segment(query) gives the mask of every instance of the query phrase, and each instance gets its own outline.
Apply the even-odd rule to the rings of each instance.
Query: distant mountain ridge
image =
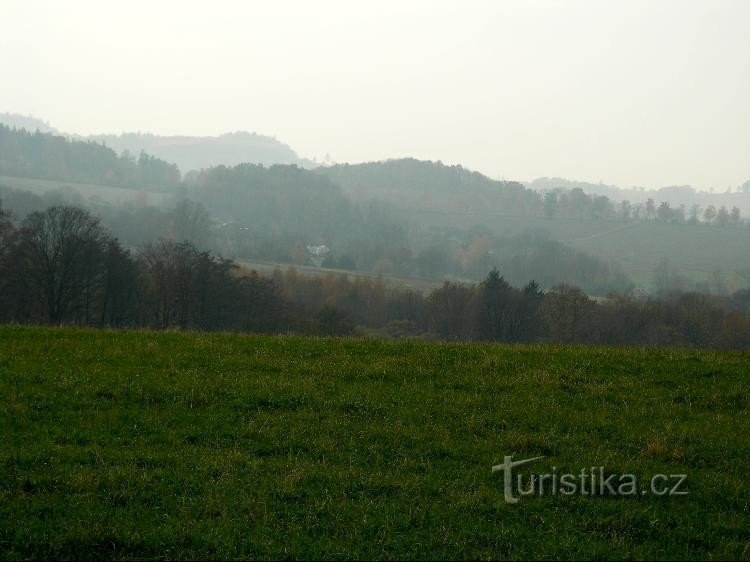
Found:
[[[292,164],[304,167],[313,167],[314,163],[299,156],[292,148],[272,137],[241,131],[215,136],[200,137],[194,136],[161,136],[148,133],[126,133],[119,135],[91,135],[87,139],[102,143],[118,152],[127,151],[134,154],[144,151],[157,157],[176,164],[184,174],[192,170],[200,170],[220,165],[233,166],[243,163],[260,164],[266,166],[277,164]]]
[[[134,133],[90,135],[86,136],[69,133],[64,133],[53,127],[49,123],[35,117],[9,113],[0,113],[0,123],[12,128],[25,129],[30,132],[38,132],[60,135],[76,140],[91,141],[103,144],[120,154],[126,151],[136,157],[143,151],[155,157],[176,164],[182,173],[220,165],[233,166],[243,163],[260,164],[266,166],[277,164],[292,164],[309,168],[317,165],[312,161],[301,157],[288,145],[272,137],[244,131],[232,132],[217,136],[165,136],[139,132]]]
[[[60,134],[60,132],[49,124],[49,123],[30,115],[24,115],[12,113],[0,113],[0,124],[5,125],[11,128],[24,129],[32,133],[38,131],[42,133],[53,134]]]
[[[108,186],[137,188],[149,191],[172,191],[181,184],[181,174],[175,165],[141,152],[137,158],[127,154],[118,155],[114,150],[98,143],[73,139],[57,134],[43,133],[38,129],[32,132],[25,128],[12,128],[0,123],[0,176],[52,180]]]
[[[705,208],[710,205],[731,207],[736,206],[746,215],[750,213],[750,180],[746,182],[735,191],[728,192],[714,191],[701,191],[689,185],[679,185],[667,186],[652,190],[640,187],[625,188],[610,184],[585,182],[556,177],[542,177],[523,184],[528,188],[540,192],[559,190],[569,191],[575,189],[582,189],[586,194],[593,195],[606,196],[613,202],[629,201],[631,203],[645,203],[648,199],[652,199],[658,203],[666,202],[675,208],[682,206],[688,208],[695,205]]]
[[[533,193],[581,189],[588,195],[606,196],[614,203],[628,201],[632,204],[645,204],[648,199],[668,203],[673,207],[738,207],[744,215],[750,215],[750,180],[733,192],[717,192],[699,191],[690,186],[669,186],[656,190],[634,187],[625,188],[610,184],[577,181],[558,177],[542,177],[526,183],[498,181],[459,166],[446,166],[439,162],[421,162],[408,157],[387,161],[319,167],[319,171],[340,184],[349,195],[358,199],[375,198],[410,206],[426,207],[435,210],[450,208],[465,211],[483,211],[500,207],[507,211],[525,213],[537,204]],[[215,136],[163,136],[142,132],[85,136],[61,132],[49,123],[35,117],[9,113],[0,113],[0,123],[13,128],[67,137],[72,140],[89,141],[106,146],[119,155],[128,154],[136,160],[142,152],[169,163],[174,163],[182,174],[222,165],[230,167],[245,163],[262,165],[268,167],[276,164],[297,166],[310,169],[318,167],[318,163],[301,157],[288,145],[272,137],[241,131]]]

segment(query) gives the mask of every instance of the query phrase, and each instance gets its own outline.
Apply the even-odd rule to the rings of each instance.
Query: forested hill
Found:
[[[47,122],[32,116],[5,112],[7,113],[0,113],[0,125],[5,125],[11,128],[24,129],[31,132],[35,132],[38,131],[42,133],[59,134],[59,131]]]
[[[306,169],[293,165],[260,165],[216,166],[182,176],[176,166],[142,152],[137,159],[100,144],[0,126],[0,181],[2,202],[19,216],[49,206],[17,191],[25,189],[66,189],[71,182],[80,183],[87,197],[108,199],[108,186],[136,188],[125,199],[141,207],[143,191],[163,191],[159,196],[181,195],[203,205],[208,214],[204,223],[216,225],[211,244],[224,255],[286,263],[305,263],[308,246],[325,245],[330,249],[330,262],[379,273],[439,279],[480,279],[494,266],[518,284],[533,278],[547,287],[565,281],[596,295],[625,290],[632,282],[647,288],[658,282],[660,287],[688,287],[708,283],[719,292],[744,286],[748,264],[742,258],[750,232],[738,208],[671,207],[668,202],[617,203],[602,195],[590,195],[579,187],[539,192],[515,182],[498,181],[459,166],[410,159]],[[159,210],[141,210],[123,227],[121,215],[108,218],[118,236],[129,244],[143,243],[145,232],[161,232]],[[89,202],[101,214],[112,213],[97,202]],[[28,186],[28,179],[54,186]],[[611,267],[613,259],[623,267]]]
[[[602,183],[594,183],[578,181],[555,177],[542,177],[525,184],[529,188],[542,192],[582,190],[590,196],[605,196],[614,203],[626,201],[631,205],[644,204],[650,199],[660,202],[667,202],[673,209],[683,206],[689,211],[697,208],[702,212],[711,206],[718,210],[723,206],[729,209],[737,207],[745,217],[750,214],[750,179],[730,190],[701,190],[689,185],[677,185],[665,186],[658,189],[646,189],[642,187],[633,187],[625,188]]]
[[[277,165],[269,167],[250,164],[244,164],[233,167],[217,166],[200,172],[185,182],[191,197],[205,205],[212,214],[224,220],[235,221],[250,229],[258,236],[265,236],[302,233],[313,238],[324,236],[327,240],[335,230],[343,236],[354,228],[355,222],[352,212],[353,207],[343,193],[340,187],[327,178],[298,167]]]
[[[312,161],[301,157],[288,145],[271,136],[245,131],[232,132],[216,136],[166,136],[149,133],[133,132],[118,134],[103,134],[84,136],[73,133],[63,133],[49,123],[35,117],[11,113],[0,113],[0,124],[15,129],[24,129],[32,133],[37,132],[63,136],[71,140],[98,143],[111,148],[119,155],[126,151],[136,156],[143,152],[176,165],[182,173],[221,165],[232,166],[247,163],[269,166],[276,164],[292,164],[312,169],[316,164]]]
[[[127,153],[119,155],[110,148],[96,142],[71,140],[61,136],[12,128],[0,124],[0,175],[65,181],[123,187],[133,187],[158,191],[170,190],[180,185],[181,176],[177,166],[141,152],[137,158]]]
[[[125,133],[121,135],[95,135],[88,139],[103,143],[119,152],[126,150],[134,154],[144,151],[155,156],[176,164],[183,173],[221,165],[232,166],[244,163],[260,164],[267,166],[278,164],[293,164],[312,168],[312,162],[299,157],[293,149],[275,138],[254,133],[242,131],[215,136],[162,136],[146,133]]]
[[[468,170],[460,166],[447,166],[440,162],[424,161],[407,158],[351,165],[345,164],[319,168],[319,172],[329,177],[343,188],[350,195],[359,199],[379,199],[414,208],[466,212],[488,210],[533,214],[542,208],[540,197],[535,191],[526,188],[518,182],[493,180],[480,173]]]

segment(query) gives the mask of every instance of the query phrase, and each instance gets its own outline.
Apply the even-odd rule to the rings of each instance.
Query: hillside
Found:
[[[77,141],[58,136],[0,127],[0,184],[41,193],[62,189],[69,194],[68,201],[142,207],[174,201],[174,196],[188,195],[205,206],[220,229],[216,236],[221,254],[266,261],[300,262],[299,255],[307,244],[327,244],[336,259],[352,259],[358,269],[411,277],[480,279],[495,266],[517,285],[534,278],[548,288],[559,282],[573,283],[598,296],[627,289],[632,283],[652,290],[657,269],[667,264],[681,288],[720,292],[747,287],[750,265],[745,253],[750,233],[739,218],[709,224],[688,218],[681,210],[651,206],[651,215],[641,208],[623,214],[621,207],[604,195],[588,194],[575,183],[554,179],[536,185],[546,189],[560,182],[568,188],[543,193],[514,182],[497,181],[462,167],[409,159],[304,169],[295,165],[243,164],[235,167],[217,166],[187,175],[183,182],[176,165],[141,152],[137,159],[96,142]],[[590,268],[580,268],[581,260],[558,245],[557,268],[540,248],[547,239],[598,259]],[[162,138],[150,135],[125,135],[116,139],[160,145]],[[221,137],[239,142],[265,142],[261,136],[238,134]],[[684,188],[658,192],[681,197],[694,192]],[[195,145],[186,138],[174,145],[191,151]],[[723,195],[728,203],[750,195],[735,193]],[[218,154],[224,151],[223,141],[214,146]],[[29,206],[16,205],[16,213]]]
[[[130,187],[115,187],[107,185],[82,183],[60,180],[50,180],[27,178],[22,178],[0,175],[0,198],[5,198],[7,195],[5,187],[22,192],[28,192],[43,196],[60,196],[52,199],[56,203],[62,200],[69,204],[80,204],[91,201],[101,204],[111,206],[132,206],[143,207],[149,205],[159,206],[173,202],[175,196],[162,192],[156,192],[146,191]]]
[[[248,132],[240,131],[216,136],[163,136],[146,133],[124,133],[120,135],[93,135],[87,139],[102,143],[118,152],[127,151],[133,154],[138,154],[142,151],[176,164],[183,173],[221,165],[232,166],[244,163],[259,164],[270,166],[276,164],[293,164],[310,168],[313,163],[298,156],[292,148],[272,137]]]
[[[95,184],[117,187],[133,187],[154,191],[173,191],[181,182],[180,172],[174,165],[144,153],[140,153],[137,158],[128,154],[119,155],[109,148],[96,142],[75,140],[53,134],[46,134],[40,131],[30,132],[25,129],[17,129],[0,124],[0,175],[18,177]]]
[[[7,113],[0,113],[0,124],[5,125],[11,128],[24,129],[30,132],[34,132],[38,131],[42,133],[59,134],[59,131],[53,127],[47,122],[30,115],[24,115],[5,112]]]
[[[0,416],[4,445],[0,451],[0,555],[4,558],[122,559],[145,558],[355,558],[359,559],[534,558],[738,559],[746,556],[750,537],[747,495],[749,458],[747,354],[725,352],[529,346],[461,345],[333,339],[3,327],[0,331]],[[503,502],[503,477],[490,471],[506,454],[518,459],[545,457],[517,473],[578,473],[583,467],[604,466],[608,474],[635,474],[640,485],[656,474],[686,474],[685,495],[656,497],[646,486],[644,495],[534,495],[514,505]]]
[[[414,210],[412,216],[424,226],[434,228],[473,229],[482,228],[499,235],[516,235],[526,232],[534,232],[611,263],[617,263],[638,286],[651,288],[656,268],[666,259],[678,275],[691,282],[710,282],[718,271],[728,287],[745,287],[750,276],[750,261],[746,249],[750,243],[750,229],[698,224],[668,224],[644,221],[624,223],[618,221],[597,219],[581,220],[564,217],[527,216],[487,212],[443,212]]]
[[[10,128],[23,129],[31,133],[38,131],[42,133],[63,136],[71,140],[94,143],[107,146],[119,155],[126,151],[136,158],[143,152],[177,165],[182,173],[221,165],[232,166],[244,163],[261,164],[267,166],[278,164],[292,164],[307,167],[314,167],[315,163],[301,157],[289,146],[273,137],[245,131],[232,132],[217,136],[175,136],[136,132],[113,134],[84,135],[60,132],[49,123],[35,117],[11,113],[0,113],[0,124]]]
[[[318,172],[325,175],[341,186],[345,192],[358,199],[379,199],[397,204],[408,209],[412,207],[422,210],[449,210],[465,212],[504,209],[508,212],[527,212],[541,207],[538,195],[517,182],[504,182],[493,180],[479,173],[457,166],[448,166],[441,163],[407,158],[351,165],[345,164],[318,168]]]
[[[552,178],[544,177],[525,184],[529,188],[537,191],[582,189],[588,194],[605,196],[614,202],[627,201],[634,203],[644,203],[650,198],[656,201],[666,201],[674,208],[684,205],[689,210],[692,206],[697,205],[703,210],[711,204],[718,208],[725,205],[727,208],[738,207],[744,215],[750,215],[750,179],[741,186],[735,186],[737,191],[710,191],[698,190],[689,185],[671,186],[665,186],[658,189],[647,189],[636,187],[626,188],[600,183],[574,181],[563,178]]]
[[[700,223],[623,219],[614,203],[619,192],[614,186],[583,184],[555,178],[545,178],[532,183],[533,190],[515,182],[496,181],[461,167],[408,159],[352,165],[338,165],[317,170],[341,186],[345,193],[357,200],[377,199],[387,201],[398,207],[409,222],[433,230],[475,232],[480,236],[485,232],[500,236],[517,236],[531,233],[554,240],[618,266],[639,286],[652,288],[655,271],[665,260],[686,283],[714,283],[718,271],[724,284],[735,289],[746,286],[750,268],[745,249],[750,242],[750,229]],[[659,202],[693,192],[695,199],[690,201],[704,203],[707,195],[688,190],[669,189],[651,193]],[[540,189],[550,190],[560,187],[566,194],[558,197],[556,205],[551,211]],[[741,204],[740,199],[750,197],[743,193],[722,195],[725,204]],[[493,255],[500,256],[502,252],[496,248]],[[581,191],[581,185],[592,191]]]

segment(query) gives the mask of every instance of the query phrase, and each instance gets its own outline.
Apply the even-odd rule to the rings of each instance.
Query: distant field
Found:
[[[20,178],[0,175],[0,184],[14,189],[30,191],[40,195],[50,191],[70,189],[80,194],[85,200],[95,196],[110,204],[134,204],[139,206],[152,205],[159,205],[172,196],[165,193],[149,192],[129,188],[61,181],[26,178]]]
[[[131,332],[0,327],[0,464],[0,557],[100,559],[169,558],[596,558],[747,559],[750,555],[750,385],[747,354],[709,351],[618,349],[577,346],[514,346],[208,334]],[[502,477],[490,471],[506,454],[521,459],[544,455],[532,465],[535,471],[579,471],[583,467],[603,465],[609,470],[645,478],[657,473],[687,474],[687,497],[525,496],[516,506],[503,502]]]
[[[644,284],[653,281],[653,271],[662,258],[668,258],[672,266],[676,267],[680,274],[690,279],[705,279],[720,270],[730,285],[735,283],[734,290],[747,286],[750,267],[750,228],[727,228],[685,225],[671,225],[651,223],[630,228],[595,235],[570,241],[570,245],[603,258],[619,263],[632,278]]]
[[[747,275],[750,270],[750,228],[736,228],[686,224],[680,225],[657,223],[623,223],[599,220],[579,220],[564,218],[527,217],[484,214],[414,213],[428,224],[440,224],[464,228],[479,224],[485,225],[497,234],[512,235],[529,230],[547,231],[551,239],[560,241],[580,250],[620,265],[637,284],[647,287],[652,285],[654,268],[666,257],[682,276],[694,280],[704,280],[720,269],[728,282],[738,284],[737,289],[746,286],[749,280]]]
[[[323,278],[329,275],[344,275],[352,279],[362,278],[372,280],[380,278],[388,285],[425,293],[441,286],[441,282],[422,278],[387,275],[379,275],[375,273],[309,266],[243,259],[235,259],[235,263],[248,270],[254,270],[263,275],[270,277],[277,268],[284,272],[289,269],[293,269],[303,275]]]

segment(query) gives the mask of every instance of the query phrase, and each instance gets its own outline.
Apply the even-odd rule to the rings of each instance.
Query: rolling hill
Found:
[[[182,173],[220,165],[233,166],[244,163],[260,164],[267,166],[278,164],[292,164],[310,168],[315,166],[314,162],[300,157],[291,147],[273,137],[245,131],[232,132],[217,136],[168,136],[137,132],[129,132],[118,134],[81,135],[61,132],[48,123],[35,117],[9,113],[0,113],[0,124],[19,129],[63,136],[73,140],[102,144],[113,150],[119,155],[125,151],[136,158],[143,152],[177,165]]]
[[[314,163],[300,157],[287,145],[272,137],[242,131],[216,136],[163,136],[145,133],[124,133],[120,135],[94,135],[86,138],[93,141],[102,143],[118,152],[127,151],[133,154],[138,154],[142,151],[176,164],[184,174],[192,170],[199,170],[221,165],[232,166],[244,163],[260,164],[267,166],[278,164],[293,164],[305,167],[312,167]]]

